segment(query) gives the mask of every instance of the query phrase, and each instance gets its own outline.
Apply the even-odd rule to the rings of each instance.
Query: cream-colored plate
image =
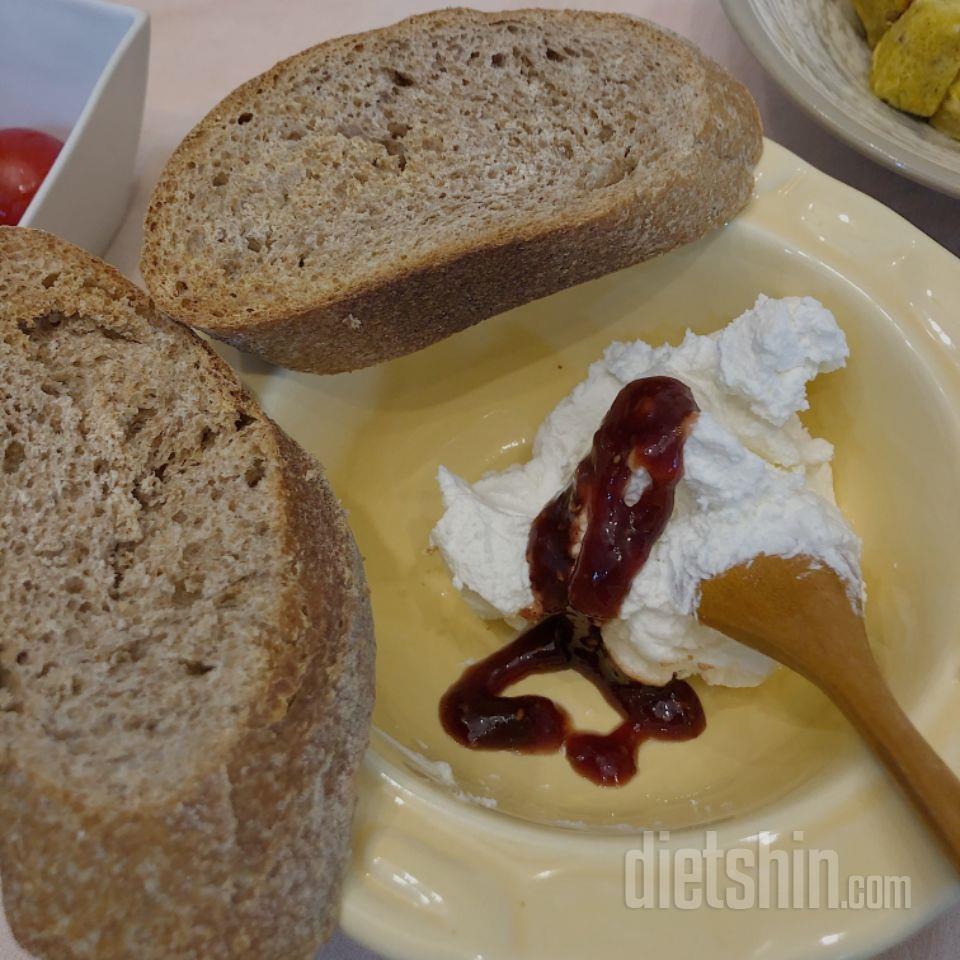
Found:
[[[780,147],[767,142],[755,198],[735,224],[688,248],[504,314],[416,355],[356,374],[325,378],[283,372],[231,354],[273,417],[323,461],[346,507],[367,564],[379,643],[376,727],[365,771],[342,922],[350,934],[388,956],[415,960],[574,958],[624,951],[701,957],[708,942],[710,959],[856,957],[906,933],[957,894],[952,875],[920,824],[826,699],[785,670],[756,691],[700,688],[709,719],[706,734],[691,743],[647,743],[640,752],[640,774],[626,789],[600,789],[575,776],[561,756],[531,758],[464,750],[444,735],[437,720],[437,700],[467,662],[498,647],[509,631],[474,618],[456,592],[426,539],[442,508],[434,479],[440,462],[471,478],[522,458],[539,422],[612,339],[678,340],[686,328],[710,332],[751,305],[758,293],[815,295],[835,312],[850,341],[849,368],[816,381],[807,423],[835,443],[838,500],[864,539],[870,633],[898,696],[947,760],[960,767],[960,643],[957,638],[960,571],[960,356],[960,263],[884,207],[819,173]],[[804,846],[838,851],[842,874],[911,875],[912,910],[628,910],[624,903],[624,852],[650,827],[672,831],[668,845],[700,848],[705,828],[718,830],[721,847],[741,846],[765,831],[772,847],[790,849],[795,831],[804,831]],[[587,725],[603,729],[612,715],[584,680],[563,674],[524,685],[554,695]]]

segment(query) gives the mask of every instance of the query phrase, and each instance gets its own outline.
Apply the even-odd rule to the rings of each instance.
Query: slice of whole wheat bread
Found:
[[[111,268],[64,242],[38,231],[0,227],[0,609],[0,870],[5,908],[16,938],[41,958],[120,960],[311,958],[334,921],[354,802],[354,775],[365,745],[372,699],[373,637],[362,564],[342,511],[317,465],[263,414],[223,363],[188,329],[158,316],[145,296]]]
[[[146,218],[141,270],[156,302],[168,314],[292,369],[341,372],[411,352],[497,312],[660,253],[696,238],[732,217],[748,200],[762,143],[758,112],[746,89],[689,43],[644,21],[615,14],[540,10],[490,14],[455,8],[418,16],[384,29],[326,42],[285,61],[231,93],[196,126],[170,159],[154,191]]]

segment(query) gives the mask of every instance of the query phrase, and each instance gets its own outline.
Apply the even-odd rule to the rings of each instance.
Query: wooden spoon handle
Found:
[[[871,747],[916,806],[941,840],[945,851],[960,872],[960,781],[917,730],[896,701],[872,656],[868,654],[861,662],[859,673],[854,682],[824,684],[824,688]]]

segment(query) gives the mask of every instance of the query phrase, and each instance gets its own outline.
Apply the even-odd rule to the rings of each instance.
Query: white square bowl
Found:
[[[45,229],[100,255],[105,250],[126,209],[129,198],[142,119],[149,49],[149,22],[143,11],[95,0],[2,0],[0,7],[0,128],[18,126],[40,129],[64,140],[64,147],[21,220],[21,225]]]

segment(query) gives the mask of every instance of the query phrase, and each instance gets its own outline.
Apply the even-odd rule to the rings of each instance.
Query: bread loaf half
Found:
[[[287,960],[312,957],[334,920],[354,801],[354,775],[366,742],[372,697],[373,637],[361,561],[340,507],[316,463],[268,420],[227,368],[191,331],[157,315],[146,297],[111,268],[47,234],[0,227],[0,609],[0,872],[7,915],[17,940],[39,957],[92,960]]]
[[[343,372],[414,351],[500,311],[688,243],[732,217],[748,200],[762,141],[757,109],[744,88],[691,44],[642,20],[614,14],[540,10],[492,14],[454,9],[418,16],[381,30],[326,42],[289,59],[234,91],[200,122],[168,161],[148,208],[141,268],[154,299],[165,313],[287,367],[314,372]]]

